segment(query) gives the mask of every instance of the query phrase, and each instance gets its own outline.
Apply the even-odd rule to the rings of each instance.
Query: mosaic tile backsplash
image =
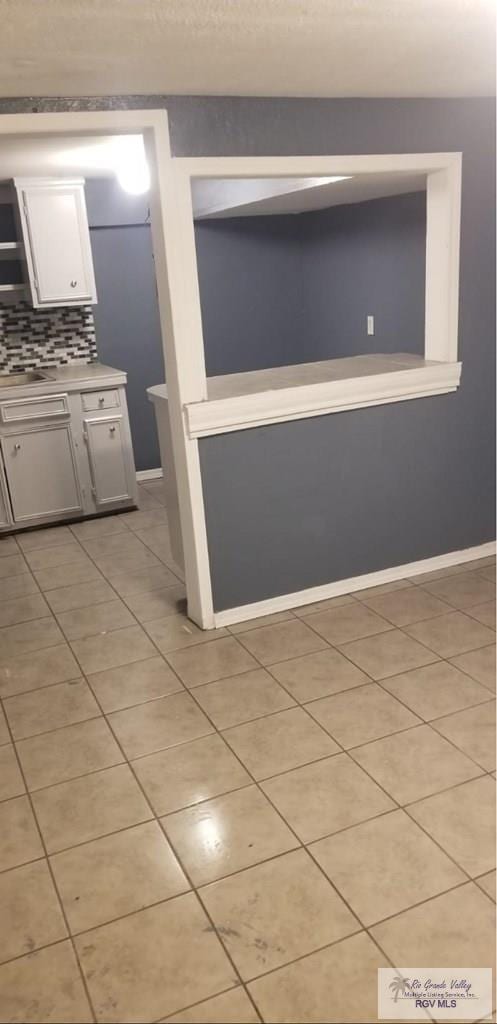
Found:
[[[47,309],[34,309],[26,301],[13,304],[0,305],[0,373],[17,372],[28,369],[55,367],[72,363],[87,364],[98,359],[92,306],[62,307]]]

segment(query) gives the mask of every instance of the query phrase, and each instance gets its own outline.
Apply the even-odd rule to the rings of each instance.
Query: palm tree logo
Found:
[[[389,985],[389,989],[394,993],[393,1000],[395,1004],[398,1001],[399,995],[404,995],[406,991],[410,989],[409,979],[401,976],[398,973],[394,978]]]

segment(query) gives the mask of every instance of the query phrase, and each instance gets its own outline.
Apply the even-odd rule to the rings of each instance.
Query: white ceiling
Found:
[[[334,206],[360,202],[393,195],[426,190],[426,174],[391,173],[358,175],[334,182],[325,178],[322,185],[319,178],[307,179],[197,179],[192,184],[194,214],[197,219],[204,219],[302,213]]]
[[[204,94],[288,96],[473,96],[494,94],[495,0],[104,0],[1,0],[0,96],[69,96],[137,93]]]
[[[113,176],[116,172],[121,136],[81,137],[73,137],[67,136],[62,139],[58,137],[35,138],[23,137],[3,137],[0,142],[0,181],[23,176],[31,177],[48,176],[66,177],[75,175],[87,178]],[[138,136],[127,136],[127,140],[138,138]]]
[[[395,172],[379,174],[357,175],[337,180],[321,178],[199,179],[192,182],[193,211],[196,218],[216,218],[297,213],[426,189],[426,176]],[[61,137],[3,137],[0,143],[0,183],[16,177],[77,176],[88,178],[112,177],[118,175],[123,160],[130,160],[130,147],[141,140],[140,136],[103,136],[97,137],[71,136]],[[124,153],[120,148],[121,143],[127,144]]]

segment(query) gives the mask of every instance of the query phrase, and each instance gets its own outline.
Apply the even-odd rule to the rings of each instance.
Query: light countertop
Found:
[[[64,392],[93,390],[119,386],[126,383],[126,372],[97,362],[85,365],[73,364],[54,368],[40,369],[39,373],[43,373],[43,379],[35,382],[0,387],[0,401],[31,397],[36,397],[46,394],[53,394],[63,390]]]

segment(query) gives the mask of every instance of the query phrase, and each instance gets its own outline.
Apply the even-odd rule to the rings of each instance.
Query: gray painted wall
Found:
[[[142,470],[160,467],[160,458],[153,406],[147,401],[146,388],[164,381],[164,367],[150,229],[147,222],[148,206],[147,197],[127,195],[113,179],[88,179],[85,189],[98,299],[94,314],[98,355],[101,361],[128,372],[127,395],[136,468]]]
[[[369,153],[463,150],[460,316],[460,354],[463,360],[462,385],[456,394],[327,416],[201,440],[200,449],[215,607],[219,609],[488,541],[494,537],[494,349],[495,307],[494,168],[495,105],[492,99],[337,100],[135,96],[114,98],[0,100],[0,111],[167,107],[174,155],[196,155]]]
[[[216,102],[197,100],[191,122],[192,100],[176,119],[171,110],[176,151],[202,153],[341,153],[463,150],[460,315],[460,355],[463,360],[462,385],[456,394],[339,414],[203,439],[200,448],[215,608],[220,609],[479,544],[494,538],[494,293],[495,271],[494,205],[494,105],[493,100],[239,101]]]
[[[415,193],[296,215],[255,217],[197,221],[195,231],[207,375],[223,374],[361,353],[406,351],[422,354],[424,349],[424,297],[426,210],[426,193]],[[375,337],[366,336],[366,314],[375,314]]]
[[[228,219],[198,222],[195,227],[207,371],[210,376],[365,351],[423,351],[425,202],[422,193],[337,208],[306,215]],[[88,179],[85,190],[99,301],[94,310],[99,359],[128,373],[127,392],[136,465],[141,471],[161,465],[153,408],[146,398],[146,388],[165,379],[148,211],[148,197],[125,194],[114,179]],[[366,338],[365,312],[376,313],[376,338]]]
[[[298,217],[302,230],[304,286],[314,359],[381,352],[406,351],[423,355],[424,349],[425,258],[426,234],[426,193],[420,192],[330,208]],[[366,321],[368,313],[375,316],[375,336],[367,336]]]
[[[196,222],[195,231],[207,375],[239,372],[313,359],[308,350],[310,339],[306,313],[299,216],[276,216],[270,217],[238,218]]]

